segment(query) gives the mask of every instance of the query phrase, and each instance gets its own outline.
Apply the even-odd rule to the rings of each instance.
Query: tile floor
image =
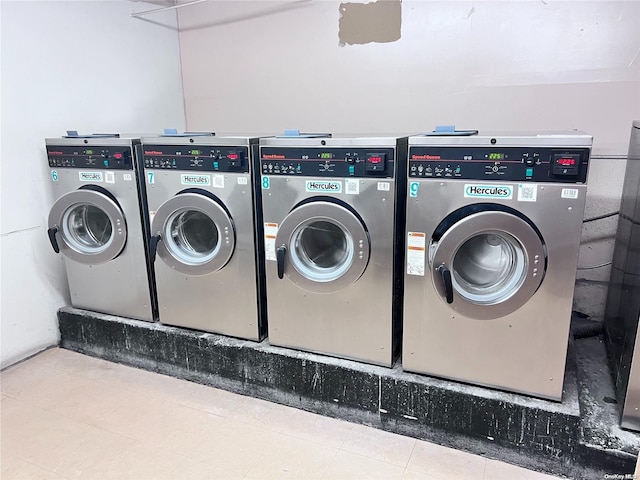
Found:
[[[23,479],[173,480],[258,479],[424,479],[548,480],[555,478],[492,460],[425,442],[184,381],[96,359],[54,347],[1,373],[1,475],[2,480]]]

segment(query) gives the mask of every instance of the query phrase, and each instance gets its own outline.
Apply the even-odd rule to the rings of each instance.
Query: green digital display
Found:
[[[321,159],[330,159],[332,158],[332,154],[328,152],[324,152],[326,153],[321,153],[320,156]]]
[[[93,150],[89,149],[87,150],[85,150],[85,154],[90,155],[94,154],[93,153]]]
[[[504,154],[502,153],[490,153],[489,155],[489,159],[492,160],[503,160],[504,158]]]
[[[192,155],[200,155],[201,153],[201,151],[199,150],[191,150],[190,153]]]

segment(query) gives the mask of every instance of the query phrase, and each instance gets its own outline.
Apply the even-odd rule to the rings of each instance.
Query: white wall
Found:
[[[155,132],[169,126],[184,129],[184,114],[176,17],[175,11],[155,15],[145,20],[130,18],[131,12],[155,8],[155,5],[120,1],[89,1],[79,2],[57,1],[1,1],[0,5],[1,27],[1,94],[2,98],[1,193],[1,308],[0,312],[1,360],[2,368],[58,341],[56,310],[70,301],[61,258],[53,253],[48,243],[46,229],[48,210],[53,201],[49,191],[49,173],[44,150],[44,137],[61,136],[68,128],[84,132]]]
[[[459,127],[503,131],[581,129],[594,135],[595,155],[626,155],[632,118],[640,118],[640,2],[594,1],[507,1],[402,1],[401,38],[395,42],[339,46],[339,1],[209,1],[178,10],[187,119],[189,129],[277,132],[289,127],[310,131],[387,133],[392,132],[416,133],[431,130],[436,124],[455,124]],[[624,160],[593,160],[586,217],[618,209],[624,169]],[[617,218],[585,225],[580,265],[593,265],[610,261]],[[576,291],[576,308],[599,317],[603,312],[609,270],[605,268],[581,272]]]

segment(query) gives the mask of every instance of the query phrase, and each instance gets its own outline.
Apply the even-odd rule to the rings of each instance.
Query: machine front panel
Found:
[[[409,150],[408,175],[410,179],[421,178],[445,178],[496,181],[572,183],[586,183],[590,148],[499,147],[492,148],[482,147],[444,147],[412,146]]]
[[[158,145],[144,144],[143,148],[144,168],[152,169],[217,172],[230,173],[249,173],[249,148],[244,146],[180,145]]]
[[[133,170],[132,152],[130,146],[73,146],[49,145],[46,147],[49,166],[53,168],[83,168],[101,170]]]
[[[345,178],[354,177],[393,178],[395,165],[394,148],[357,148],[346,148],[328,147],[320,148],[312,147],[308,148],[292,147],[263,147],[260,150],[261,175],[325,177],[338,177]]]

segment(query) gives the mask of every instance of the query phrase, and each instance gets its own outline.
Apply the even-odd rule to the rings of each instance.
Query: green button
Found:
[[[353,166],[349,166],[349,173],[352,174],[355,172],[355,167]]]
[[[533,168],[527,168],[526,171],[526,176],[528,177],[532,177],[533,175]]]

